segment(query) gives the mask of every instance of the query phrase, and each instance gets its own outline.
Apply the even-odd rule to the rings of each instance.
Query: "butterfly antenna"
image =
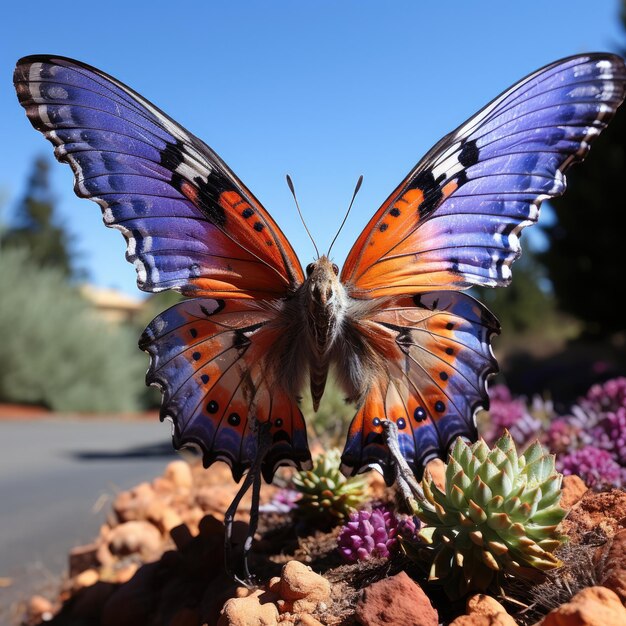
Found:
[[[318,249],[312,236],[307,226],[302,213],[299,206],[296,195],[294,186],[291,177],[287,173],[286,179],[288,186],[293,196],[300,218],[308,235],[312,242],[316,252],[318,258],[320,257]]]
[[[359,191],[363,181],[363,175],[361,175],[358,180],[356,184],[354,192],[347,211],[341,224],[338,230],[329,247],[327,254],[328,257],[332,248],[347,219],[355,199],[358,192]]]

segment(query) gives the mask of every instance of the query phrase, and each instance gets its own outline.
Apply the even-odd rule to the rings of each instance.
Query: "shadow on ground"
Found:
[[[74,451],[69,454],[72,458],[81,461],[96,461],[105,460],[128,459],[153,458],[159,457],[166,458],[174,458],[180,455],[174,449],[171,442],[164,442],[155,444],[136,446],[123,449],[107,450],[84,450]]]

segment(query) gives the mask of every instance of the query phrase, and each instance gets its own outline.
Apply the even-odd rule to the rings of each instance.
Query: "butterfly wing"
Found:
[[[382,420],[391,420],[397,424],[400,450],[415,474],[419,476],[425,464],[431,459],[445,455],[450,445],[458,436],[476,440],[476,429],[473,417],[477,408],[488,405],[486,378],[497,370],[497,363],[491,351],[490,340],[499,330],[499,323],[486,308],[468,295],[450,291],[441,291],[413,296],[394,297],[367,320],[369,335],[376,334],[379,351],[387,356],[385,371],[376,378],[351,424],[342,458],[344,474],[353,475],[369,467],[379,468],[389,484],[394,480],[393,467],[383,435]]]
[[[611,54],[589,54],[557,61],[530,75],[506,91],[456,130],[442,139],[415,167],[389,197],[373,217],[349,253],[341,275],[354,297],[367,298],[452,289],[465,289],[473,285],[506,286],[511,278],[510,265],[520,255],[519,234],[521,229],[537,220],[541,201],[564,193],[566,168],[585,157],[592,141],[608,123],[624,98],[626,71],[623,59]]]
[[[178,303],[154,319],[140,338],[140,347],[150,354],[151,360],[146,382],[160,387],[164,395],[160,419],[169,418],[174,424],[174,447],[196,445],[202,449],[205,467],[219,459],[230,464],[235,479],[239,480],[257,456],[260,425],[269,423],[271,446],[263,461],[262,472],[269,483],[278,465],[290,464],[300,468],[307,467],[310,459],[304,422],[296,402],[285,394],[272,378],[272,372],[265,367],[266,356],[282,331],[274,322],[273,315],[255,302],[241,299],[213,299],[195,298]]]
[[[15,68],[14,81],[19,99],[31,122],[55,147],[55,158],[70,165],[75,175],[75,192],[80,196],[96,201],[101,207],[105,224],[122,232],[127,242],[127,259],[136,265],[139,288],[153,292],[173,288],[188,296],[244,298],[268,298],[282,296],[302,282],[304,277],[296,255],[280,229],[260,203],[216,154],[206,145],[130,88],[99,70],[71,59],[47,56],[30,56],[20,60]]]

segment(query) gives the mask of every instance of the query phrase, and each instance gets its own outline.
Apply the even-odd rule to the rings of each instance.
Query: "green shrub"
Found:
[[[27,252],[21,249],[0,249],[0,291],[3,295],[0,307],[0,401],[42,404],[56,411],[126,411],[139,410],[148,358],[137,349],[137,333],[127,328],[111,326],[99,318],[64,277],[60,270],[36,267],[29,259]]]

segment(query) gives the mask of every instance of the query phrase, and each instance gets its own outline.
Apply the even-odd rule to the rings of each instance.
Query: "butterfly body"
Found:
[[[31,122],[54,146],[56,157],[74,170],[76,193],[101,205],[105,224],[121,231],[127,242],[127,259],[136,265],[139,287],[147,292],[175,289],[188,298],[155,318],[143,334],[139,346],[151,355],[147,381],[163,389],[162,417],[173,420],[175,447],[194,444],[202,448],[206,466],[218,459],[228,462],[237,480],[252,469],[270,480],[279,465],[310,466],[304,421],[297,400],[308,381],[316,409],[331,369],[356,409],[342,458],[346,475],[376,467],[392,483],[394,462],[384,439],[383,422],[396,424],[399,450],[418,477],[429,459],[444,456],[456,437],[476,438],[475,411],[488,403],[486,379],[498,369],[490,341],[499,331],[498,321],[483,305],[461,292],[474,286],[504,287],[511,281],[511,266],[520,253],[519,232],[538,219],[541,201],[565,192],[565,170],[583,158],[623,101],[626,87],[626,67],[620,56],[595,52],[559,60],[524,77],[441,140],[414,167],[379,208],[352,247],[341,272],[325,255],[303,271],[291,244],[263,206],[211,148],[126,85],[99,70],[71,59],[40,54],[19,60],[14,77],[18,97]]]

